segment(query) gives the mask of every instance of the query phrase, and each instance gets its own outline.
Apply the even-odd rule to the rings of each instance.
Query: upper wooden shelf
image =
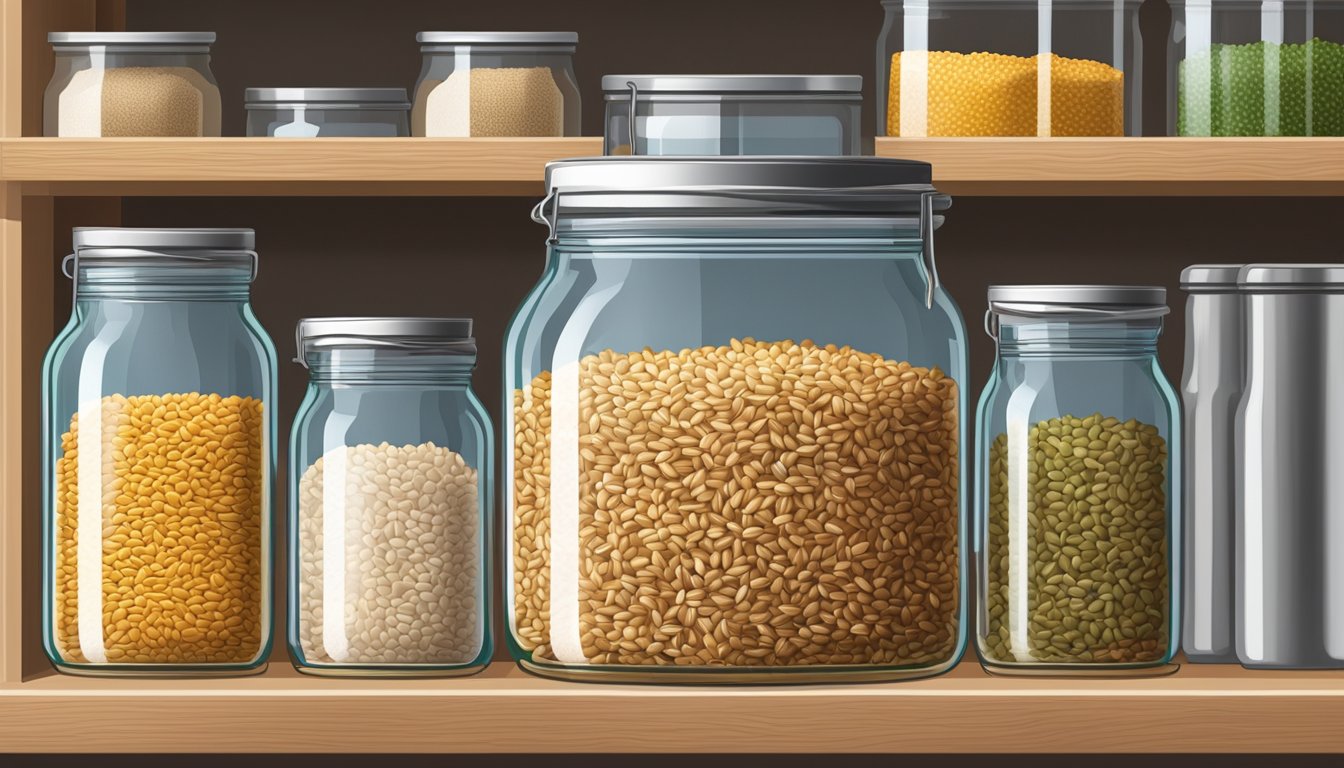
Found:
[[[337,139],[305,140],[228,138],[216,139],[0,139],[0,180],[22,182],[24,194],[49,195],[400,195],[539,195],[544,165],[550,160],[601,154],[600,138],[553,139]],[[875,142],[877,155],[931,161],[938,187],[954,195],[1344,195],[1344,138],[1179,139],[1175,138],[1066,139],[1004,138],[972,139],[879,139]]]
[[[894,684],[773,688],[656,687],[567,684],[532,678],[501,662],[476,677],[453,680],[342,680],[301,677],[281,661],[260,678],[158,681],[72,678],[52,674],[0,688],[0,742],[7,751],[168,752],[515,752],[690,753],[779,752],[1013,753],[1344,752],[1344,673],[1265,673],[1226,667],[1189,666],[1165,678],[1103,680],[990,678],[972,660],[942,678]]]

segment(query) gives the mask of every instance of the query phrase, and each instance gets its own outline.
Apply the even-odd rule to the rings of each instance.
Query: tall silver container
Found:
[[[1237,285],[1241,265],[1194,265],[1182,271],[1181,286],[1187,291],[1185,360],[1182,384],[1185,432],[1184,467],[1184,558],[1182,647],[1190,662],[1237,663],[1234,636],[1236,484],[1235,420],[1244,374],[1243,301]]]
[[[1238,416],[1237,443],[1241,464],[1237,519],[1237,655],[1244,666],[1267,668],[1344,668],[1344,264],[1248,265],[1240,272],[1239,285],[1246,296],[1247,378]]]

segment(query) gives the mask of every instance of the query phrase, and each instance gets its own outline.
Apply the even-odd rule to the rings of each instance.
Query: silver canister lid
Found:
[[[78,227],[73,229],[73,245],[76,251],[87,249],[114,249],[252,251],[255,247],[255,231],[249,228],[131,228],[109,227]]]
[[[628,98],[633,86],[641,98],[658,94],[770,94],[787,95],[848,94],[859,98],[862,87],[862,77],[857,75],[607,75],[602,78],[602,88],[609,98]]]
[[[301,319],[296,327],[297,362],[307,365],[305,352],[309,350],[339,348],[354,349],[387,348],[432,354],[476,355],[477,349],[473,335],[473,320],[468,318],[381,317],[327,317]]]
[[[1295,264],[1249,264],[1244,266],[1239,274],[1238,285],[1241,290],[1254,293],[1261,292],[1271,293],[1286,292],[1344,292],[1344,263],[1299,263]]]
[[[1189,266],[1182,271],[1180,279],[1180,287],[1189,292],[1219,292],[1236,291],[1238,284],[1239,274],[1244,264],[1199,264]]]
[[[245,106],[249,109],[273,108],[280,105],[293,105],[317,108],[372,109],[410,109],[406,88],[309,88],[305,87],[289,88],[253,88],[245,90]]]
[[[216,32],[119,32],[97,31],[78,31],[76,32],[52,32],[48,34],[48,42],[57,46],[208,46],[216,42]]]
[[[423,46],[520,46],[524,47],[537,46],[576,46],[578,42],[578,32],[496,31],[421,31],[416,36],[416,41]]]
[[[1156,318],[1168,314],[1165,288],[1154,286],[1062,285],[996,285],[988,288],[988,300],[990,312],[999,315],[1032,318],[1082,320],[1110,320]]]

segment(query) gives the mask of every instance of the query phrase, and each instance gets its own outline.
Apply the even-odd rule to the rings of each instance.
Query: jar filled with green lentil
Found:
[[[977,552],[978,560],[976,646],[983,664],[990,672],[1026,674],[1072,673],[1139,674],[1167,671],[1178,642],[1176,546],[1179,487],[1179,404],[1174,390],[1160,368],[1155,353],[1167,308],[1164,288],[1133,286],[1032,285],[990,287],[986,328],[999,347],[996,364],[978,407]]]

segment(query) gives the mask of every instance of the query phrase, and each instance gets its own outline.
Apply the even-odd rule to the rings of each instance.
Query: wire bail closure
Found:
[[[534,222],[548,227],[547,245],[555,245],[558,241],[558,210],[560,202],[560,190],[553,187],[543,199],[532,209],[531,218]],[[546,208],[548,203],[553,203],[548,216]]]
[[[919,225],[919,233],[921,241],[922,260],[926,275],[927,286],[926,295],[926,309],[932,309],[936,291],[940,285],[937,269],[934,245],[934,202],[939,193],[932,191],[923,191],[920,196]]]
[[[636,125],[636,119],[638,103],[638,85],[632,80],[625,83],[630,90],[630,109],[628,129],[628,137],[631,156],[637,156],[636,139],[637,134]]]
[[[72,281],[72,301],[78,301],[78,281],[80,248],[76,247],[74,252],[64,257],[61,263],[61,273]],[[248,282],[251,283],[255,281],[259,273],[259,254],[253,250],[242,251],[249,256],[251,263],[250,274]],[[105,249],[101,247],[85,248],[87,249],[98,250]],[[141,250],[132,248],[130,250]]]

